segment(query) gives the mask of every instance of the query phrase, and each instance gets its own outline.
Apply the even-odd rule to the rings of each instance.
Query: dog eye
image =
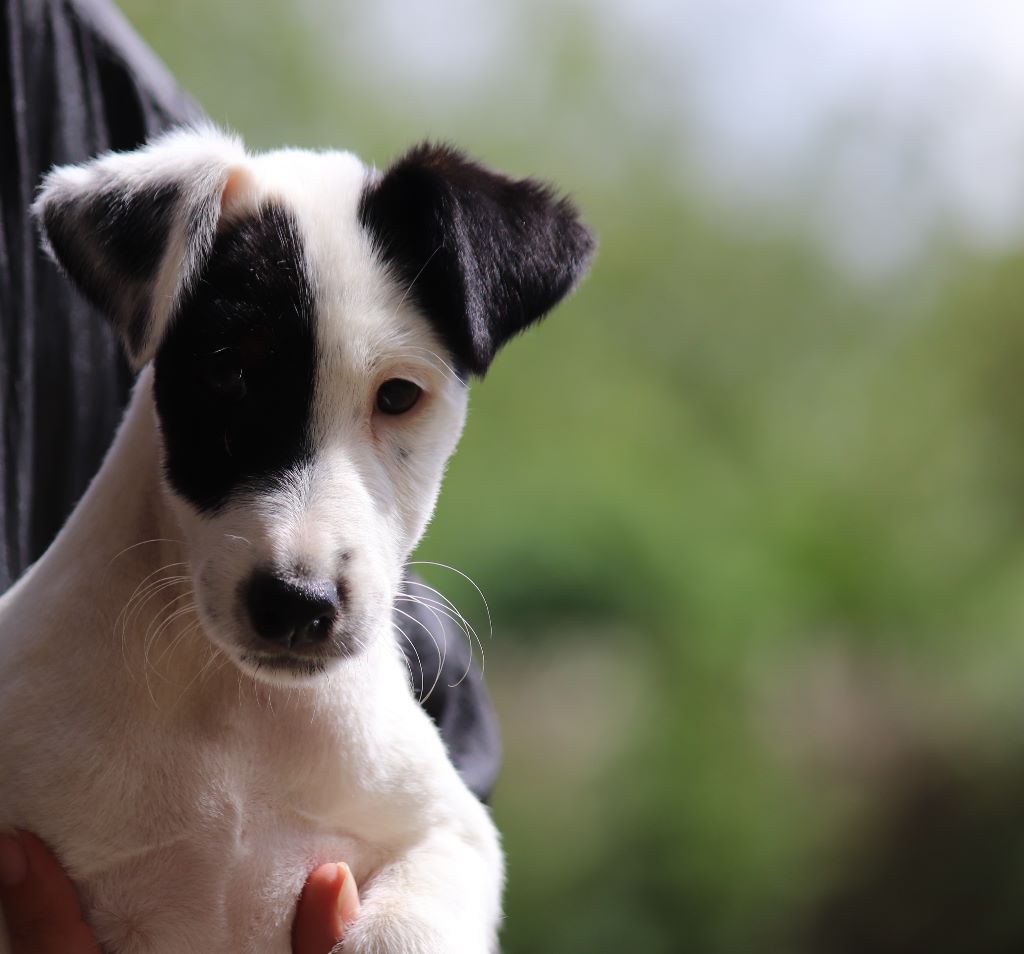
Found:
[[[218,397],[231,401],[238,401],[246,396],[247,388],[243,370],[236,349],[224,349],[205,357],[202,368],[202,380],[208,390]]]
[[[409,411],[418,401],[423,389],[409,380],[395,378],[385,381],[378,390],[376,398],[377,409],[383,413],[391,415],[399,415]]]

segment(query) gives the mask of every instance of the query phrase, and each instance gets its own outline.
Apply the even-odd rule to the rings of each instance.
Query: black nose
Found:
[[[245,601],[254,629],[261,638],[282,648],[297,648],[314,646],[326,640],[339,613],[340,603],[337,587],[327,581],[303,581],[285,580],[265,572],[256,572],[246,587]]]

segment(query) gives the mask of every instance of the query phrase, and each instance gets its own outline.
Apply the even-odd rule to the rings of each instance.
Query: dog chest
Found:
[[[225,710],[197,704],[171,715],[128,704],[127,688],[116,705],[80,699],[75,716],[12,690],[0,708],[8,732],[0,740],[0,764],[15,768],[0,779],[0,822],[34,830],[55,849],[76,880],[104,949],[112,954],[142,952],[287,951],[288,929],[296,900],[309,870],[325,861],[345,860],[361,880],[378,865],[382,855],[369,847],[358,824],[347,826],[348,807],[359,803],[348,791],[343,753],[322,725],[295,722],[264,696],[238,695],[234,684]]]
[[[115,954],[207,954],[212,950],[244,954],[285,954],[290,951],[289,934],[296,900],[309,871],[319,863],[338,858],[352,859],[352,866],[363,873],[370,861],[364,845],[350,838],[325,834],[306,821],[283,812],[227,803],[219,805],[176,840],[143,848],[79,883],[95,931],[105,951]]]

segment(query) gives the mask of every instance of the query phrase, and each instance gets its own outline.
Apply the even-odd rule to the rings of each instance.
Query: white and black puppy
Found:
[[[459,779],[435,729],[413,696],[390,617],[404,567],[426,524],[466,414],[468,376],[484,372],[501,344],[539,318],[569,292],[587,267],[594,241],[570,204],[535,182],[501,177],[446,147],[418,146],[381,175],[348,153],[288,150],[249,156],[235,138],[206,127],[173,132],[140,150],[50,172],[35,207],[49,251],[82,292],[109,316],[141,374],[117,437],[99,473],[51,548],[0,601],[0,825],[33,830],[56,849],[80,889],[90,922],[108,954],[287,954],[294,903],[312,866],[328,860],[349,862],[364,904],[343,945],[352,954],[483,954],[495,950],[504,869],[497,834],[487,813]]]

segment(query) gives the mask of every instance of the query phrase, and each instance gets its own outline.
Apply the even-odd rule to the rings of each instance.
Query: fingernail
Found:
[[[0,837],[0,886],[9,888],[21,884],[27,876],[27,860],[24,849],[16,836],[5,835]]]
[[[359,912],[359,900],[357,887],[349,867],[344,862],[337,865],[339,879],[341,883],[341,887],[338,898],[338,909],[343,923],[347,924],[355,919]]]

